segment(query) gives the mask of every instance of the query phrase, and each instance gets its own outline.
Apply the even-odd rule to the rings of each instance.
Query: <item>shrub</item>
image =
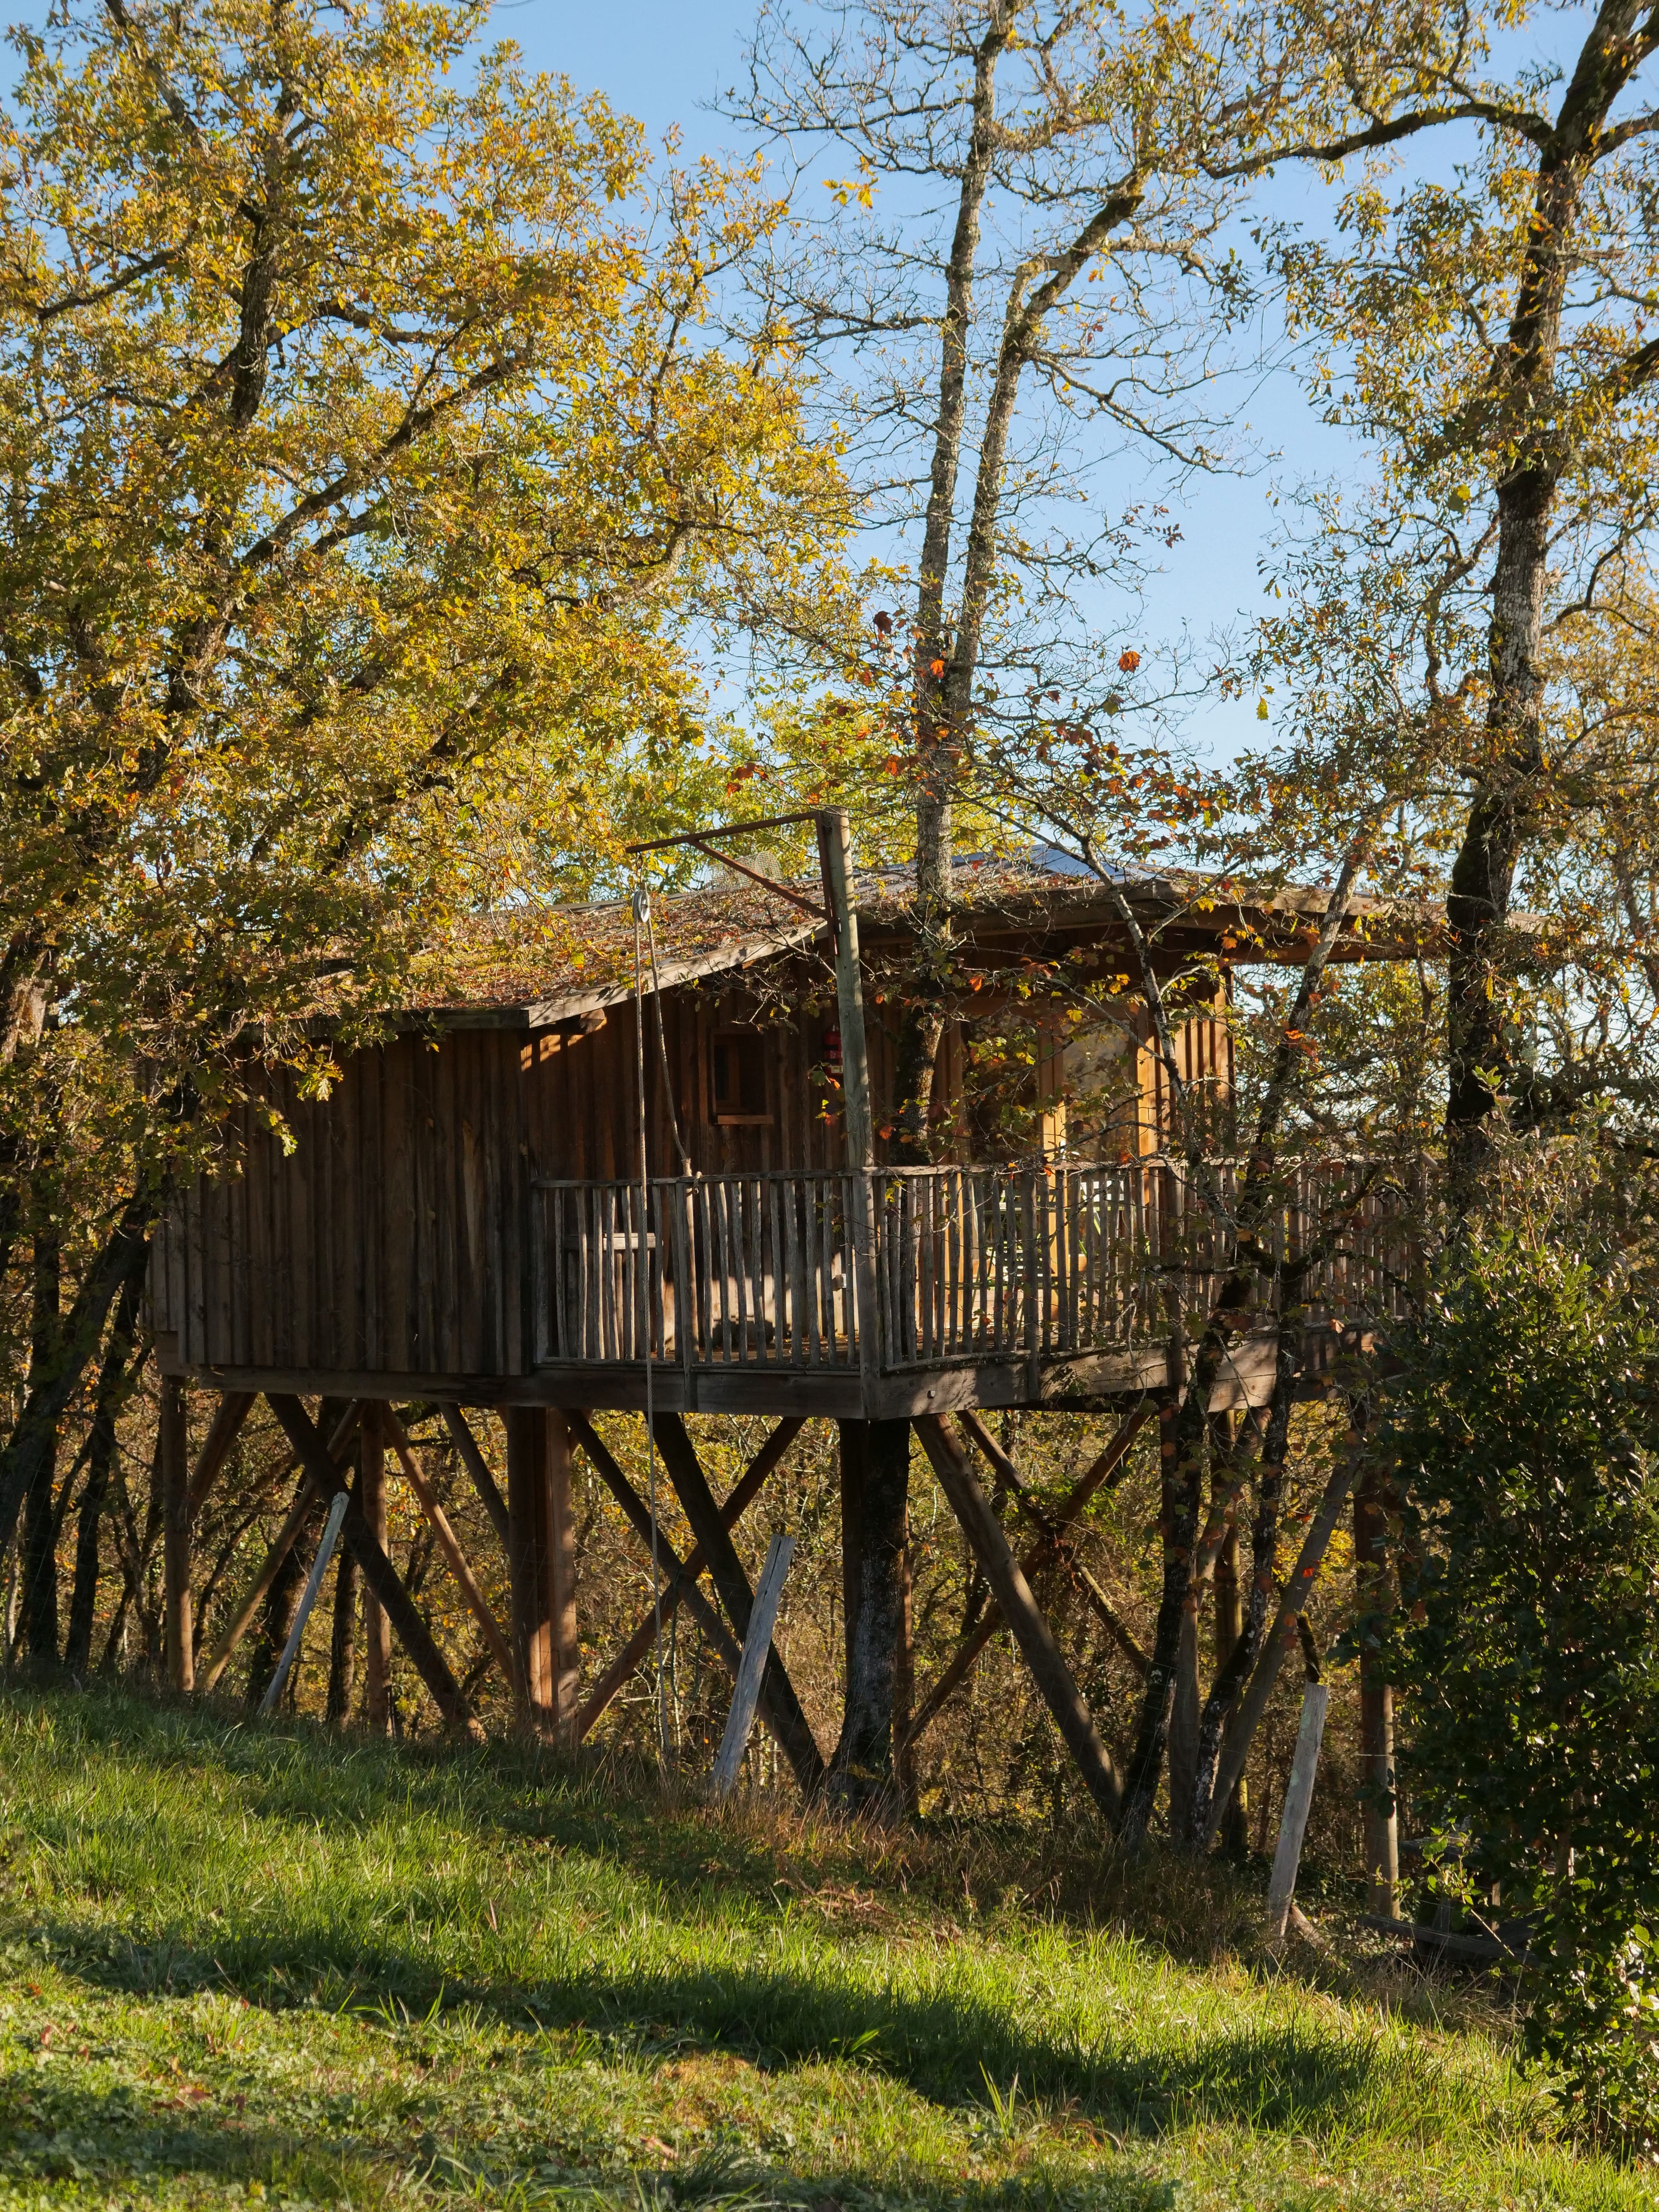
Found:
[[[1407,1701],[1401,1767],[1416,1808],[1446,1844],[1461,1838],[1468,1879],[1500,1885],[1503,1914],[1530,1923],[1528,2049],[1553,2063],[1583,2123],[1597,2137],[1650,2156],[1659,2137],[1659,1337],[1626,1258],[1611,1249],[1571,1249],[1560,1236],[1474,1235],[1446,1262],[1421,1322],[1407,1340],[1381,1442],[1393,1458],[1401,1506],[1401,1606],[1393,1629],[1393,1673]]]

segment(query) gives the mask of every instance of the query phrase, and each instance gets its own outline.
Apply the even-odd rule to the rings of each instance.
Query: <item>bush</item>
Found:
[[[1406,1341],[1381,1441],[1393,1460],[1401,1505],[1401,1606],[1393,1628],[1393,1673],[1407,1702],[1400,1766],[1417,1808],[1453,1859],[1461,1844],[1467,1880],[1499,1885],[1504,1917],[1530,1923],[1528,2049],[1553,2063],[1584,2124],[1598,2138],[1650,2156],[1659,2139],[1659,1339],[1626,1258],[1611,1249],[1570,1249],[1560,1236],[1475,1235],[1447,1262],[1420,1324]]]

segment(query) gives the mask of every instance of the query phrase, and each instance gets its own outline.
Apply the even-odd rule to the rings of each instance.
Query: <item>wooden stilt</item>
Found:
[[[664,1576],[659,1612],[665,1627],[679,1604],[685,1601],[717,1645],[726,1634],[716,1614],[696,1589],[696,1578],[708,1565],[704,1549],[697,1543],[680,1565],[658,1529],[656,1541],[659,1567]],[[653,1604],[581,1708],[574,1724],[574,1741],[580,1742],[644,1661],[655,1640],[659,1608]],[[627,1515],[649,1554],[653,1543],[649,1510],[586,1416],[579,1413],[568,1415],[571,1433]],[[805,1420],[791,1418],[777,1424],[719,1510],[723,1527],[729,1530],[752,1501],[805,1426]]]
[[[192,1609],[190,1583],[191,1532],[187,1405],[182,1380],[164,1376],[161,1387],[158,1452],[162,1501],[165,1655],[168,1683],[174,1691],[189,1692],[194,1687]]]
[[[520,1725],[544,1740],[552,1741],[557,1727],[557,1677],[550,1558],[554,1540],[554,1507],[549,1413],[543,1407],[512,1407],[507,1410],[508,1554],[513,1612],[512,1642],[520,1675]]]
[[[895,1757],[901,1672],[904,1659],[908,1504],[912,1443],[911,1425],[907,1419],[873,1420],[866,1425],[859,1516],[857,1597],[842,1728],[830,1767],[831,1797],[845,1811],[879,1814],[896,1808],[904,1796]]]
[[[676,1414],[661,1414],[656,1419],[656,1434],[664,1464],[696,1539],[704,1548],[728,1620],[740,1643],[748,1634],[753,1595],[683,1422]],[[824,1763],[789,1677],[775,1648],[769,1654],[763,1677],[763,1709],[805,1795],[817,1796],[824,1780]]]
[[[564,1413],[550,1409],[546,1419],[549,1510],[547,1568],[553,1729],[556,1740],[568,1748],[574,1747],[573,1729],[578,1709],[580,1668],[578,1629],[576,1549],[571,1474],[570,1432]]]
[[[1121,1788],[1109,1754],[1101,1741],[1084,1701],[965,1455],[938,1416],[924,1416],[915,1424],[943,1488],[1010,1626],[1032,1675],[1098,1807],[1115,1824],[1121,1808]]]
[[[366,1584],[376,1597],[446,1720],[481,1741],[483,1735],[460,1690],[388,1556],[371,1529],[358,1497],[349,1504],[341,1532],[359,1563]],[[267,1401],[299,1455],[313,1487],[331,1497],[340,1486],[342,1474],[299,1399],[289,1394],[270,1393]]]
[[[384,1607],[370,1586],[363,1590],[364,1717],[370,1729],[386,1732],[391,1723],[390,1674],[391,1631]],[[366,1401],[360,1411],[358,1488],[362,1512],[372,1537],[383,1553],[387,1550],[388,1529],[385,1476],[385,1441],[380,1406]]]
[[[1236,1516],[1230,1522],[1217,1558],[1213,1630],[1214,1670],[1218,1677],[1231,1658],[1244,1630],[1243,1595],[1240,1582],[1240,1540]],[[1246,1782],[1241,1778],[1224,1815],[1221,1831],[1223,1844],[1242,1855],[1248,1844]]]

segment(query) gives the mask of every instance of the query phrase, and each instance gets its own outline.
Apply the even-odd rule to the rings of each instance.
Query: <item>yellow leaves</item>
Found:
[[[854,203],[866,210],[872,209],[876,188],[874,163],[867,155],[860,154],[858,162],[858,173],[852,179],[825,179],[824,184],[840,206],[844,208]]]

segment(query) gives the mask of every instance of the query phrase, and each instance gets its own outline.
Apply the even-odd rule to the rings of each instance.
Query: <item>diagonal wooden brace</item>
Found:
[[[342,1534],[358,1562],[367,1584],[380,1601],[445,1719],[481,1741],[483,1732],[396,1570],[370,1528],[358,1498],[352,1497],[342,1526]],[[331,1498],[339,1486],[339,1472],[300,1400],[289,1393],[267,1394],[270,1408],[289,1439],[314,1487]]]
[[[665,1466],[696,1538],[708,1556],[710,1571],[729,1621],[740,1643],[747,1638],[753,1601],[751,1589],[682,1419],[674,1413],[658,1414],[653,1430]],[[769,1653],[763,1677],[761,1711],[808,1798],[820,1794],[825,1778],[825,1765],[792,1683],[775,1647]]]
[[[268,1550],[261,1567],[207,1659],[199,1686],[211,1692],[252,1623],[282,1564],[298,1537],[310,1510],[310,1500],[303,1488]],[[347,1408],[327,1443],[331,1462],[336,1461],[356,1426],[360,1411],[355,1403]],[[336,1486],[340,1486],[343,1472],[337,1469]],[[284,1462],[283,1473],[294,1465],[291,1460]]]
[[[660,1614],[665,1624],[678,1604],[685,1604],[735,1678],[742,1651],[716,1609],[696,1584],[702,1553],[695,1550],[683,1563],[658,1527],[653,1544],[650,1510],[584,1416],[574,1413],[567,1416],[573,1435],[583,1448],[648,1550],[654,1548],[657,1565],[663,1577]],[[574,1723],[574,1741],[580,1742],[639,1666],[654,1638],[658,1611],[654,1605],[622,1654],[596,1686]]]
[[[510,1687],[519,1690],[518,1671],[511,1649],[476,1577],[434,1487],[417,1462],[408,1437],[391,1405],[382,1405],[381,1419],[386,1434],[442,1551],[453,1577]]]
[[[969,1673],[990,1639],[1004,1624],[1000,1608],[994,1601],[979,1623],[969,1632],[917,1711],[903,1738],[901,1750],[913,1745]],[[1067,1530],[1097,1491],[1126,1466],[1129,1447],[1150,1413],[1152,1401],[1144,1399],[1127,1417],[1108,1444],[1060,1506],[1054,1519],[1061,1530]],[[1030,1547],[1019,1561],[1021,1571],[1028,1579],[1053,1556],[1046,1536]]]
[[[450,1434],[459,1449],[464,1463],[504,1549],[509,1547],[508,1509],[461,1407],[447,1402],[442,1408],[442,1415]]]
[[[1018,1510],[1044,1540],[1045,1559],[1055,1562],[1082,1591],[1091,1609],[1143,1680],[1150,1668],[1150,1658],[1087,1568],[1071,1538],[1070,1525],[1076,1515],[1050,1515],[1028,1492],[1012,1461],[971,1411],[964,1410],[957,1416],[958,1425],[975,1444],[1007,1486]]]
[[[222,1395],[191,1474],[188,1494],[188,1513],[191,1527],[212,1487],[255,1401],[256,1393],[232,1393]]]
[[[664,1540],[659,1526],[655,1540],[659,1563],[666,1571],[659,1604],[653,1603],[576,1717],[574,1741],[580,1742],[638,1668],[654,1644],[659,1619],[665,1626],[682,1601],[689,1603],[699,1622],[725,1657],[724,1638],[735,1656],[739,1649],[696,1587],[696,1578],[707,1567],[707,1557],[700,1543],[679,1563]],[[568,1414],[572,1433],[650,1550],[653,1542],[649,1510],[584,1414]],[[748,1507],[805,1425],[804,1419],[792,1417],[778,1423],[720,1509],[722,1522],[729,1530]]]
[[[1011,1628],[1034,1679],[1096,1802],[1109,1821],[1115,1824],[1121,1810],[1121,1789],[1114,1765],[999,1523],[962,1450],[937,1415],[918,1417],[914,1424],[944,1491]]]

